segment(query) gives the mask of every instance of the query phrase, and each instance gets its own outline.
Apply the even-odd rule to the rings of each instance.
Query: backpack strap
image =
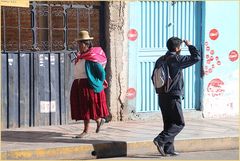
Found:
[[[177,81],[176,80],[179,74],[180,74],[180,70],[178,70],[178,71],[174,77],[173,76],[172,81],[170,85],[169,86],[169,90],[168,90],[169,92],[172,88],[172,87],[176,85]],[[166,56],[165,59],[167,61],[168,61],[172,58],[176,56],[174,55],[167,56],[165,55]],[[168,69],[169,70],[169,66]],[[168,66],[168,63],[167,64]],[[170,73],[171,72],[169,72],[169,73]]]

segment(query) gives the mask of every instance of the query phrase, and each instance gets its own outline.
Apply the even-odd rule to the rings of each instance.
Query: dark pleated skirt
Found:
[[[87,120],[91,119],[95,120],[99,118],[103,118],[108,116],[110,114],[109,113],[106,101],[106,96],[104,90],[103,90],[99,93],[95,93],[91,87],[90,87],[87,79],[75,79],[72,85],[70,95],[71,112],[71,116],[73,120]]]

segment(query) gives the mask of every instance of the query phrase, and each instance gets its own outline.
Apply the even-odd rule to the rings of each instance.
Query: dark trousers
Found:
[[[159,95],[158,98],[160,109],[161,109],[164,126],[163,130],[157,137],[158,142],[164,145],[164,149],[165,153],[170,153],[175,151],[174,146],[174,139],[177,134],[179,134],[185,125],[183,114],[181,106],[181,100],[180,96],[163,95]]]

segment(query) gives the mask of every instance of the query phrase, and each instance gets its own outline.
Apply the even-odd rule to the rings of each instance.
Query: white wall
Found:
[[[204,37],[205,35],[204,46],[204,67],[203,65],[205,76],[204,74],[203,97],[203,113],[205,117],[221,117],[226,116],[235,115],[239,114],[239,1],[205,1],[205,29]],[[210,38],[209,33],[212,29],[216,29],[219,36],[214,40]],[[229,56],[229,53],[235,49],[232,56]]]

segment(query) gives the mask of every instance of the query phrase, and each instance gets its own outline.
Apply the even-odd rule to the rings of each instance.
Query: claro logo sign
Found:
[[[215,40],[219,37],[219,33],[217,29],[212,29],[211,31],[210,29],[209,36],[211,40]]]
[[[236,50],[232,50],[229,54],[229,57],[230,61],[234,62],[235,61],[237,60],[239,56],[237,51]]]

